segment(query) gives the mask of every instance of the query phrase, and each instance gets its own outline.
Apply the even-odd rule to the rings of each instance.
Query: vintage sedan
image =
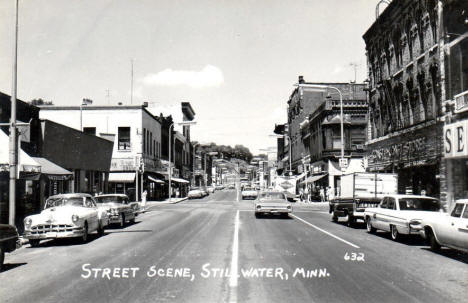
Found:
[[[189,199],[202,198],[204,197],[204,193],[199,189],[193,189],[188,192],[188,197]]]
[[[104,229],[109,223],[109,219],[106,211],[98,208],[95,200],[91,195],[83,193],[75,193],[71,194],[65,194],[55,195],[48,198],[45,203],[44,209],[40,214],[28,216],[24,220],[25,231],[24,232],[24,237],[29,240],[30,245],[34,247],[38,246],[40,241],[45,239],[68,238],[80,238],[82,242],[87,242],[89,233],[96,232],[100,235],[103,235]]]
[[[400,239],[402,235],[419,235],[421,228],[419,224],[421,220],[431,216],[435,213],[444,211],[439,200],[431,197],[415,195],[390,195],[383,198],[378,207],[366,208],[364,212],[364,216],[368,232],[373,234],[377,230],[383,230],[391,233],[391,238],[396,241]]]
[[[257,199],[254,205],[255,215],[257,218],[265,214],[278,214],[284,217],[288,217],[288,214],[292,212],[292,207],[291,203],[289,203],[285,194],[281,192],[271,191],[266,191],[259,194]]]
[[[244,187],[241,193],[242,199],[256,199],[258,197],[258,193],[256,189],[251,187]]]
[[[463,251],[468,252],[468,199],[463,200],[457,200],[453,209],[450,214],[448,213],[437,213],[432,216],[424,218],[418,222],[414,222],[414,224],[418,224],[421,228],[420,233],[422,237],[427,239],[432,250],[439,250],[443,246]]]
[[[96,196],[95,199],[99,208],[103,208],[108,213],[109,219],[109,224],[119,224],[123,228],[127,222],[131,223],[135,223],[135,212],[131,205],[128,197],[124,194],[106,194]]]
[[[14,251],[17,248],[21,246],[20,242],[19,241],[19,236],[17,230],[14,226],[6,224],[0,224],[0,270],[2,270],[4,262],[5,257],[5,253]]]

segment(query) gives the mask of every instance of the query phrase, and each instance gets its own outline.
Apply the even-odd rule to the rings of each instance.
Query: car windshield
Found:
[[[102,196],[100,197],[95,197],[96,202],[99,203],[113,203],[111,202],[120,203],[125,203],[125,199],[123,197],[119,196]]]
[[[399,201],[400,210],[411,210],[432,211],[439,211],[441,207],[441,206],[439,201],[435,199],[419,198],[400,198]]]
[[[254,189],[250,187],[246,187],[245,186],[244,191],[254,191]]]
[[[49,208],[53,207],[69,205],[70,206],[83,206],[84,204],[84,197],[56,197],[54,198],[50,198],[46,201],[45,208]]]
[[[271,192],[267,193],[263,193],[260,195],[260,199],[265,200],[283,200],[285,203],[286,201],[286,199],[284,194],[282,193],[278,193]]]

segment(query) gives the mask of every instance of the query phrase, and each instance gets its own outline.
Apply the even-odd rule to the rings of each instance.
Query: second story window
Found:
[[[130,127],[119,127],[118,130],[118,149],[121,150],[129,150],[131,149],[130,138]]]

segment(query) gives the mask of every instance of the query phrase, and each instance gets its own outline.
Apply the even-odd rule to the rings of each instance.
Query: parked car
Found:
[[[210,195],[209,194],[209,193],[207,189],[205,188],[200,188],[201,193],[202,191],[203,197]]]
[[[235,184],[229,184],[228,187],[228,189],[235,189],[236,188]]]
[[[289,203],[285,194],[281,192],[271,191],[266,191],[260,193],[257,200],[256,200],[254,205],[255,209],[255,215],[257,218],[264,214],[278,214],[284,217],[288,217],[288,214],[292,212],[292,206],[290,202]]]
[[[377,230],[383,230],[391,233],[391,238],[396,241],[403,235],[419,235],[421,227],[418,223],[422,220],[434,214],[434,212],[439,212],[443,211],[439,200],[431,197],[415,195],[389,195],[384,197],[378,207],[366,208],[364,214],[368,232],[373,233]]]
[[[457,200],[453,209],[450,214],[448,213],[437,213],[432,216],[424,218],[418,222],[413,222],[413,224],[419,223],[421,228],[420,233],[422,237],[427,239],[432,250],[437,250],[444,246],[463,251],[468,252],[468,199],[463,200]]]
[[[123,228],[127,222],[131,223],[135,223],[135,211],[132,207],[130,202],[128,196],[121,194],[107,194],[101,195],[95,197],[98,207],[105,209],[107,211],[109,218],[109,224],[118,224]]]
[[[216,185],[216,190],[223,190],[224,188],[224,186],[222,185]]]
[[[189,199],[202,198],[204,197],[204,193],[199,189],[193,189],[188,192],[188,197]]]
[[[5,257],[5,253],[7,253],[11,252],[20,247],[19,236],[17,230],[14,226],[6,224],[0,224],[0,270],[2,270],[4,262]]]
[[[55,195],[48,198],[45,203],[44,210],[39,214],[28,216],[24,219],[24,227],[25,225],[24,237],[29,240],[30,245],[34,247],[38,246],[41,240],[45,239],[66,238],[80,238],[82,242],[87,242],[89,233],[96,231],[99,235],[103,235],[104,229],[109,223],[109,219],[107,213],[104,209],[99,209],[94,199],[91,195],[83,193],[74,193],[72,194],[65,194]]]
[[[207,190],[209,193],[214,193],[215,191],[215,187],[211,186],[213,187],[208,187]]]
[[[241,193],[242,199],[256,199],[258,195],[258,193],[256,189],[251,187],[244,187]]]

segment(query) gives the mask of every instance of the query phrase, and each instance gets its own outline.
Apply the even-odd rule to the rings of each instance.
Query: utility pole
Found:
[[[18,37],[18,4],[19,0],[15,0],[15,21],[14,32],[13,55],[12,80],[11,107],[10,133],[9,152],[10,156],[9,181],[9,225],[15,225],[16,207],[16,188],[17,168],[18,151],[17,147],[16,120],[17,76],[17,59]]]
[[[130,104],[133,104],[133,72],[134,74],[133,69],[133,64],[134,60],[132,58],[131,60],[131,97]]]

